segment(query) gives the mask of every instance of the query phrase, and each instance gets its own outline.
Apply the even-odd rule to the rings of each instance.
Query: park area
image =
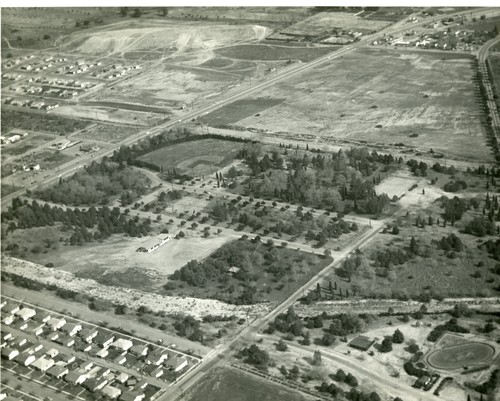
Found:
[[[443,153],[450,157],[463,158],[485,162],[493,159],[481,121],[482,112],[475,97],[476,87],[473,81],[473,70],[470,57],[445,59],[439,54],[424,52],[395,51],[382,49],[361,49],[322,65],[262,91],[256,96],[285,100],[273,107],[239,121],[240,126],[288,133],[298,139],[313,130],[322,141],[334,143],[338,141],[366,142],[383,146],[401,144],[425,151],[432,149]]]
[[[271,382],[262,378],[227,367],[218,367],[213,369],[197,384],[192,389],[186,399],[190,401],[219,401],[223,400],[240,401],[252,401],[256,400],[265,401],[285,400],[290,401],[304,401],[309,398],[306,398],[298,392]]]
[[[210,138],[176,144],[164,147],[141,156],[139,160],[150,163],[162,168],[165,172],[175,169],[178,174],[187,174],[193,176],[203,176],[212,174],[232,162],[243,145],[239,142],[227,141]]]

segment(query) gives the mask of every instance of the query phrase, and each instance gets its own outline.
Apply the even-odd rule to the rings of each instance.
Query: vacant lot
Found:
[[[373,49],[362,49],[300,75],[259,93],[263,97],[286,100],[272,108],[261,112],[259,116],[251,116],[238,123],[242,126],[291,132],[299,139],[301,134],[313,132],[324,140],[334,142],[338,140],[365,141],[384,145],[400,143],[429,151],[430,148],[453,156],[489,162],[492,158],[480,120],[481,112],[477,98],[470,58],[441,60],[440,55],[429,52],[410,52]]]
[[[84,128],[90,124],[89,122],[76,120],[50,114],[34,113],[20,111],[2,110],[1,114],[2,128],[2,134],[7,133],[13,129],[21,129],[31,131],[54,133],[62,135],[66,135],[70,133]]]
[[[333,29],[348,30],[356,30],[360,32],[364,32],[377,31],[391,24],[390,22],[377,20],[366,20],[361,17],[354,15],[354,13],[340,12],[321,12],[303,20],[283,30],[281,33],[299,35],[310,35],[314,36],[329,32]]]
[[[227,367],[221,367],[212,370],[209,374],[204,377],[191,391],[187,398],[190,401],[219,401],[223,400],[240,401],[252,401],[256,400],[267,401],[283,400],[294,401],[303,401],[307,399],[296,391],[289,390],[285,387],[278,385],[252,375]]]
[[[417,177],[412,176],[409,172],[402,171],[394,175],[389,177],[385,179],[379,184],[375,188],[377,194],[385,193],[391,198],[395,196],[399,197],[410,188],[417,182],[419,181]]]
[[[198,119],[201,122],[214,126],[231,124],[275,106],[281,103],[284,99],[262,98],[256,98],[252,99],[246,99],[238,100],[227,105]]]
[[[163,167],[164,172],[174,169],[181,174],[186,174],[194,176],[202,176],[214,173],[232,161],[242,146],[240,142],[235,142],[212,139],[203,139],[203,140],[181,143],[159,149],[142,156],[138,159]]]
[[[99,123],[101,124],[95,124],[83,130],[71,138],[85,139],[91,141],[101,141],[113,143],[117,143],[125,139],[131,135],[137,134],[139,130],[136,126],[124,125],[105,124]]]
[[[336,48],[328,47],[306,47],[271,45],[262,45],[251,44],[247,45],[241,45],[226,47],[220,49],[215,52],[217,54],[230,59],[255,60],[267,61],[278,60],[292,60],[309,61],[333,51]]]
[[[5,157],[20,155],[29,151],[41,145],[54,139],[54,137],[49,135],[39,134],[31,134],[20,141],[2,147],[2,159],[7,158]]]

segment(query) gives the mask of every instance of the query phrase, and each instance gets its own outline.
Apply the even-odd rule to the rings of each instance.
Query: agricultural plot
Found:
[[[286,100],[271,109],[262,111],[259,116],[252,116],[238,122],[241,126],[278,131],[287,131],[300,139],[300,134],[313,130],[320,139],[331,142],[346,140],[357,142],[364,141],[384,146],[399,143],[421,149],[439,151],[453,157],[466,158],[483,162],[492,160],[492,156],[481,121],[482,114],[476,94],[470,58],[442,60],[440,55],[427,52],[413,53],[371,49],[363,49],[316,68],[304,75],[296,77],[261,92],[259,96]]]
[[[246,401],[260,400],[265,401],[272,401],[285,399],[291,401],[303,401],[307,399],[296,391],[289,390],[285,387],[272,383],[264,379],[238,371],[232,368],[223,367],[214,369],[207,375],[193,388],[191,394],[186,398],[190,401],[218,401],[223,400]]]
[[[213,173],[231,162],[243,145],[237,142],[225,141],[213,139],[203,139],[203,140],[181,143],[159,149],[144,155],[138,159],[161,167],[166,171],[175,169],[179,174],[186,174],[194,176],[203,176]]]
[[[238,100],[204,116],[197,120],[201,122],[213,126],[217,126],[235,123],[250,116],[276,106],[281,103],[284,99],[266,98],[256,98],[254,99],[246,99]]]

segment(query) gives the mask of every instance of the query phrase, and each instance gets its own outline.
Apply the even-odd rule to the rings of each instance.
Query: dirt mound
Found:
[[[256,25],[229,26],[219,25],[211,25],[197,26],[191,25],[189,26],[177,26],[121,29],[98,32],[84,37],[82,41],[78,40],[77,51],[84,53],[100,54],[104,53],[109,54],[135,51],[177,49],[177,51],[187,51],[201,49],[210,49],[235,43],[262,40],[269,32],[268,28]],[[75,43],[74,39],[66,43]]]

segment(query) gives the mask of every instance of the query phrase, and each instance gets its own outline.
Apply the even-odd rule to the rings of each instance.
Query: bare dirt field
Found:
[[[238,122],[241,126],[289,132],[298,135],[313,132],[317,135],[334,140],[347,139],[385,145],[399,143],[427,150],[443,151],[448,155],[482,161],[491,161],[492,157],[480,119],[481,113],[476,95],[470,58],[441,60],[439,55],[428,52],[416,53],[374,49],[362,49],[326,64],[265,90],[257,95],[277,99],[286,99],[281,104]]]
[[[203,140],[181,143],[159,149],[142,156],[138,159],[164,167],[164,171],[170,170],[175,168],[181,174],[189,174],[194,176],[207,175],[213,173],[231,162],[242,147],[242,143],[212,139],[203,139]]]
[[[202,238],[198,235],[191,234],[190,230],[184,230],[188,236],[184,239],[178,240],[173,239],[151,253],[137,252],[135,250],[148,242],[149,238],[134,238],[122,236],[115,236],[103,243],[94,243],[80,247],[68,246],[63,249],[47,254],[42,253],[26,257],[40,264],[53,263],[55,268],[74,273],[83,278],[91,278],[107,284],[119,285],[124,287],[149,290],[161,287],[167,280],[167,276],[171,274],[191,260],[202,260],[225,243],[233,239],[224,235],[212,236],[208,238]]]
[[[307,62],[330,52],[339,47],[304,47],[280,45],[258,44],[250,44],[246,45],[241,45],[224,47],[215,51],[217,54],[230,59],[257,60],[263,61],[264,60],[298,60]]]
[[[375,191],[379,194],[385,193],[391,198],[394,196],[400,196],[420,180],[416,177],[412,176],[410,172],[401,171],[396,174],[385,179],[379,184],[375,187]]]

